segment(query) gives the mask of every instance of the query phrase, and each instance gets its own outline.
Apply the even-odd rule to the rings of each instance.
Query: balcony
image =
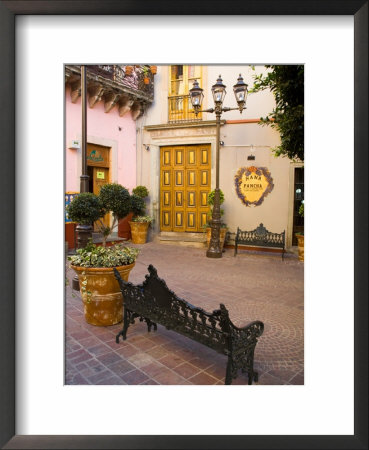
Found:
[[[168,123],[177,124],[175,123],[198,122],[202,122],[202,117],[200,112],[196,118],[190,99],[190,95],[179,95],[177,96],[172,96],[168,98]]]
[[[154,99],[154,76],[150,70],[149,66],[133,66],[111,65],[96,65],[94,66],[88,66],[87,70],[98,78],[99,76],[112,81],[117,84],[140,92],[146,97]]]
[[[127,111],[131,110],[134,118],[139,117],[154,100],[154,77],[153,70],[147,65],[134,66],[114,65],[88,65],[86,68],[87,90],[89,107],[92,108],[100,101],[104,101],[105,112],[110,112],[117,104],[120,116],[123,116]],[[67,65],[65,68],[65,78],[66,84],[70,86],[72,103],[76,103],[81,93],[80,65]]]

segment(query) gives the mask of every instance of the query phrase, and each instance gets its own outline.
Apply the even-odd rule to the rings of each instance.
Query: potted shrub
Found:
[[[298,257],[299,261],[304,261],[304,232],[299,232],[301,233],[295,233],[295,235],[298,241]],[[302,217],[304,217],[304,203],[302,200],[302,202],[299,209],[299,215]]]
[[[103,245],[106,246],[106,240],[117,226],[118,226],[119,220],[127,216],[131,210],[131,197],[128,190],[122,186],[116,183],[109,183],[102,186],[99,195],[103,208],[105,213],[112,212],[113,220],[111,226],[107,226],[98,218],[98,226],[99,230],[103,236]]]
[[[113,268],[116,268],[124,280],[128,281],[129,273],[133,269],[138,252],[138,249],[117,245],[108,247],[97,246],[91,242],[85,248],[77,250],[76,255],[67,257],[71,263],[71,268],[77,273],[80,284],[80,291],[84,307],[84,311],[85,319],[89,324],[99,326],[108,326],[116,324],[122,321],[123,317],[123,297],[118,283],[114,274]]]
[[[122,186],[116,183],[109,183],[102,186],[99,195],[91,193],[82,193],[75,197],[69,205],[67,210],[68,216],[71,220],[83,225],[91,227],[92,222],[96,222],[99,231],[102,235],[103,239],[103,246],[106,246],[107,239],[118,224],[119,220],[128,215],[131,209],[130,195],[128,190]],[[103,223],[102,217],[111,211],[113,217],[112,224],[108,226]]]
[[[117,224],[119,219],[127,215],[131,208],[131,197],[127,189],[115,182],[102,186],[99,195],[88,193],[80,194],[72,200],[68,208],[68,216],[76,222],[90,224],[97,221],[99,229],[103,236],[103,246],[96,246],[90,242],[83,248],[78,249],[76,255],[69,257],[73,269],[77,274],[87,322],[94,325],[105,326],[112,325],[122,320],[123,300],[120,289],[113,272],[115,266],[127,282],[137,255],[137,250],[119,246],[106,247],[107,239]],[[101,219],[107,212],[111,212],[113,216],[112,225],[105,226]]]
[[[204,226],[206,232],[207,242],[208,248],[210,243],[211,237],[211,222],[212,214],[214,203],[215,189],[209,193],[207,202],[210,207],[210,211],[208,215],[208,222]],[[223,250],[225,240],[228,228],[226,224],[222,222],[220,226],[220,242],[221,250]],[[224,193],[219,189],[220,204],[224,204]],[[219,210],[222,217],[224,214],[224,210],[223,209]]]
[[[144,84],[148,85],[150,82],[149,74],[149,70],[147,66],[143,67],[142,71],[143,75],[143,80]]]
[[[92,230],[92,223],[101,219],[104,215],[104,211],[103,206],[99,197],[92,193],[87,192],[76,195],[68,206],[67,209],[68,216],[71,221],[77,223],[76,229],[77,235],[77,248],[81,248],[86,246],[88,240],[91,236]]]
[[[131,199],[131,210],[133,214],[133,218],[129,223],[131,228],[132,242],[136,244],[141,244],[146,243],[147,237],[148,228],[152,222],[152,218],[145,214],[146,209],[145,198],[147,198],[149,194],[148,189],[144,186],[138,186],[133,189]]]

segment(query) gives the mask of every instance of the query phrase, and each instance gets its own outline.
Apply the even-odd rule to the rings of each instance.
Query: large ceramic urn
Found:
[[[123,320],[123,297],[117,280],[114,274],[113,268],[87,268],[73,265],[71,266],[78,275],[80,286],[80,291],[84,307],[85,320],[90,324],[98,326],[108,326],[116,324]],[[129,274],[136,263],[131,263],[133,264],[116,267],[123,280],[128,281]]]
[[[298,257],[299,261],[304,261],[304,235],[295,233],[295,235],[298,241]]]
[[[150,224],[149,222],[131,222],[133,221],[129,222],[131,229],[131,235],[132,243],[137,244],[142,244],[146,243],[147,238],[148,228]]]

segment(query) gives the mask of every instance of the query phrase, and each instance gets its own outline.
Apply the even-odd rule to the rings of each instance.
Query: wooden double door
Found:
[[[160,225],[162,231],[191,232],[199,232],[203,231],[203,227],[207,222],[209,207],[207,203],[209,193],[211,189],[211,148],[209,143],[204,145],[178,146],[162,147],[160,155],[161,160],[160,175],[161,200],[160,201]]]
[[[103,146],[87,143],[87,172],[89,176],[89,191],[97,195],[99,194],[102,186],[110,182],[109,164],[109,148]],[[108,213],[101,219],[105,226],[109,226],[110,220],[110,214]],[[94,225],[94,230],[97,231],[99,227],[96,221]]]

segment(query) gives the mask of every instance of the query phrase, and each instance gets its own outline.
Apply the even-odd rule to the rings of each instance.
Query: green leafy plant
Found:
[[[150,224],[153,220],[153,218],[145,214],[146,210],[146,204],[144,199],[148,197],[149,193],[148,189],[144,186],[139,185],[132,190],[131,203],[131,210],[134,214],[132,221],[135,222],[148,223]]]
[[[136,259],[139,252],[138,249],[125,246],[118,244],[109,247],[97,246],[90,241],[88,245],[85,248],[76,250],[76,255],[69,256],[68,259],[72,265],[76,266],[93,268],[94,267],[110,268],[120,266],[132,264]]]
[[[304,219],[304,203],[303,199],[302,201],[299,208],[298,215],[299,213],[300,217],[303,217]],[[304,231],[295,233],[297,235],[305,236],[304,235]]]
[[[207,217],[207,223],[203,225],[204,230],[205,229],[211,227],[211,222],[214,205],[215,195],[215,190],[213,190],[208,194],[208,198],[207,203],[210,207],[210,210]],[[223,204],[225,199],[223,191],[219,188],[219,195],[220,205]],[[222,222],[221,224],[221,228],[227,228],[226,224]],[[224,214],[224,209],[220,209],[220,215],[223,216]]]
[[[131,197],[130,202],[130,211],[133,212],[134,217],[141,216],[145,214],[146,206],[145,202],[143,198],[137,195],[133,194]]]
[[[75,197],[69,205],[67,210],[69,218],[73,221],[80,223],[87,224],[96,223],[99,231],[103,237],[103,244],[105,248],[108,238],[118,224],[119,220],[128,215],[131,210],[131,197],[128,190],[124,187],[116,183],[109,183],[102,186],[98,196],[92,193],[82,193]],[[109,212],[112,212],[113,220],[111,226],[105,225],[101,219]]]
[[[100,198],[94,194],[88,192],[86,193],[82,193],[74,197],[74,198],[67,208],[67,213],[70,220],[81,224],[88,225],[104,216],[105,212]]]
[[[147,188],[144,186],[139,185],[132,190],[132,194],[133,194],[144,199],[145,198],[149,196],[149,192]]]
[[[299,215],[302,217],[304,217],[304,202],[302,202],[299,208]]]
[[[132,222],[139,222],[143,223],[143,222],[147,223],[151,223],[153,222],[153,218],[151,216],[143,215],[141,216],[136,216],[132,218]]]
[[[215,194],[215,190],[212,190],[208,195],[208,199],[207,201],[208,205],[212,207],[214,206]],[[219,190],[219,194],[220,204],[223,204],[225,199],[223,191],[220,188]]]
[[[270,70],[265,74],[255,75],[253,88],[248,92],[251,94],[268,89],[273,93],[276,103],[276,107],[265,117],[260,118],[260,124],[270,126],[274,128],[279,132],[281,140],[281,144],[272,150],[276,156],[286,156],[292,160],[304,160],[304,65],[266,65],[265,67]]]

